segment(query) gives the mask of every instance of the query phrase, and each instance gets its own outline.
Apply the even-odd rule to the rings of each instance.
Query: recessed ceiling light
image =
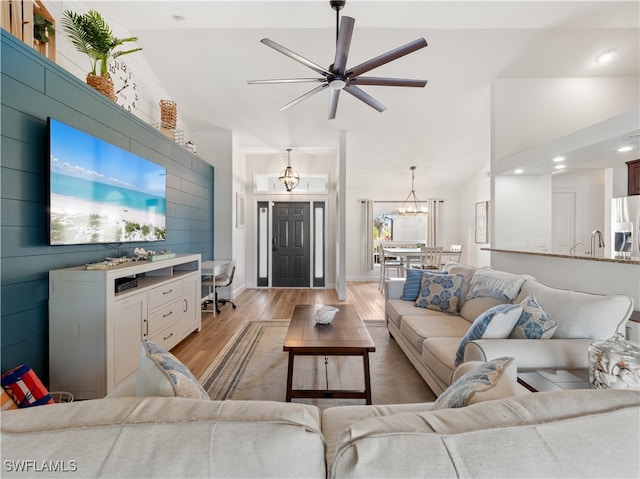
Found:
[[[558,170],[563,169],[567,166],[563,164],[559,164],[554,167],[554,168]]]
[[[525,171],[522,169],[515,169],[514,172],[516,174],[521,174]]]
[[[562,156],[558,156],[552,159],[553,162],[557,163],[565,161],[565,157]]]
[[[617,152],[628,152],[634,149],[633,148],[633,147],[629,145],[625,145],[617,149]]]
[[[596,62],[599,64],[605,64],[611,61],[615,55],[615,52],[612,50],[605,52],[601,54],[596,58]]]

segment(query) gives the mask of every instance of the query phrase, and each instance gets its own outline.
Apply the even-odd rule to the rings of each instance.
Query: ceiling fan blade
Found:
[[[327,78],[293,78],[289,79],[279,79],[257,80],[250,80],[246,82],[249,84],[267,84],[290,83],[296,83],[319,82],[325,82]]]
[[[347,76],[354,77],[378,67],[427,46],[427,42],[423,37],[414,41],[371,59],[347,71]]]
[[[329,114],[328,119],[331,120],[335,119],[337,111],[338,102],[340,91],[341,90],[337,90],[331,89],[330,91]]]
[[[318,73],[327,76],[332,73],[322,67],[300,55],[273,41],[267,38],[263,38],[261,42],[285,55],[294,60],[310,68]]]
[[[362,101],[378,111],[378,112],[382,112],[386,110],[386,107],[362,90],[357,87],[353,85],[348,85],[342,90],[344,90]]]
[[[328,86],[328,84],[324,83],[290,102],[281,108],[279,109],[282,111],[291,107],[312,96],[318,93]]]
[[[349,83],[359,85],[370,85],[391,86],[414,87],[425,87],[427,80],[408,79],[377,77],[356,77],[354,78],[350,78]]]
[[[336,52],[332,70],[333,72],[341,75],[345,72],[347,60],[354,27],[355,19],[347,16],[343,16],[340,25],[336,48]]]

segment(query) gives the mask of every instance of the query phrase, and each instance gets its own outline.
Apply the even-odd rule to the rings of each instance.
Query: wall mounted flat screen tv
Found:
[[[50,169],[49,228],[51,245],[141,242],[166,240],[166,168],[49,117],[48,124]]]

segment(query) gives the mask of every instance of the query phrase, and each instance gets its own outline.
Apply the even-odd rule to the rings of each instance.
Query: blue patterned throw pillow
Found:
[[[507,338],[522,314],[523,308],[520,304],[500,304],[487,310],[476,318],[465,335],[460,341],[456,355],[455,364],[457,367],[463,360],[465,347],[468,342],[483,338],[499,339],[497,338]]]
[[[401,299],[407,301],[415,301],[418,297],[421,287],[423,273],[432,274],[445,274],[444,272],[434,271],[426,271],[419,269],[407,269],[406,271],[405,282]]]
[[[479,402],[515,396],[516,372],[514,358],[502,357],[484,363],[466,373],[450,385],[435,401],[434,410],[449,408],[455,408],[464,407]]]
[[[458,301],[460,296],[460,291],[462,284],[464,278],[462,274],[452,274],[438,273],[423,271],[421,282],[421,288],[416,301],[416,306],[443,312],[456,313]]]
[[[530,294],[519,304],[523,307],[523,311],[519,319],[508,338],[515,339],[550,339],[553,335],[558,326],[557,322],[553,321],[545,311],[540,306],[534,296]]]
[[[169,396],[200,399],[209,399],[208,394],[186,366],[179,361],[174,355],[150,341],[143,340],[139,360],[139,366],[136,378],[136,396]]]

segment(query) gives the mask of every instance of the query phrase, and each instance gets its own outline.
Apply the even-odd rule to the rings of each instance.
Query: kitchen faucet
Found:
[[[593,257],[595,255],[596,245],[596,239],[597,237],[598,241],[597,247],[601,248],[605,246],[603,239],[602,233],[598,230],[594,230],[591,235],[591,249],[590,253]]]

